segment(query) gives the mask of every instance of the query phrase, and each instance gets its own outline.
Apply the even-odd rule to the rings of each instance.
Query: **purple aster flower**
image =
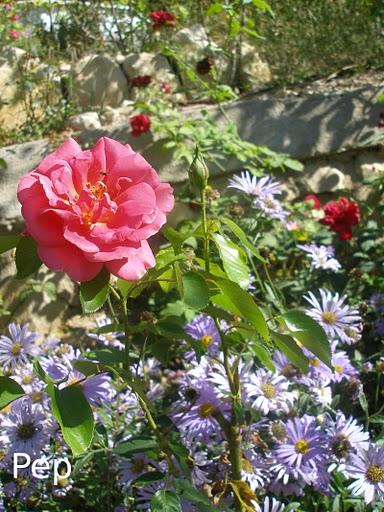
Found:
[[[293,404],[295,397],[295,393],[288,391],[289,383],[284,377],[270,371],[265,370],[261,368],[249,377],[249,382],[245,383],[244,388],[251,406],[255,408],[265,415],[270,412],[279,411],[288,413],[290,408]]]
[[[349,460],[351,453],[355,453],[359,450],[364,450],[368,448],[369,444],[369,433],[364,431],[363,427],[359,425],[353,417],[346,418],[344,414],[339,410],[334,421],[329,415],[326,422],[326,430],[330,440],[330,448],[338,463],[331,467],[330,470],[334,469],[338,464]]]
[[[277,373],[283,376],[287,379],[294,382],[299,382],[302,375],[299,369],[295,367],[285,354],[277,350],[273,353],[273,361]]]
[[[32,495],[37,491],[38,481],[30,476],[22,476],[11,482],[4,485],[4,491],[5,495],[9,498],[17,498],[17,500],[24,504],[29,500]]]
[[[280,464],[276,464],[273,466],[273,470],[271,474],[271,479],[270,483],[268,487],[268,491],[278,496],[302,496],[304,493],[305,482],[301,479],[299,480],[295,479],[292,475],[288,474],[284,465]]]
[[[247,482],[251,490],[254,491],[258,488],[265,487],[266,483],[269,479],[269,467],[265,460],[258,454],[254,450],[250,449],[246,449],[243,451],[242,462],[242,469],[241,473],[242,479]]]
[[[376,312],[381,313],[379,312],[384,312],[384,294],[380,293],[374,293],[370,298],[368,301],[368,304],[375,309]]]
[[[190,336],[195,339],[199,340],[206,349],[209,356],[214,357],[218,352],[218,348],[220,344],[220,335],[213,318],[203,314],[200,314],[185,326],[185,332]]]
[[[16,367],[13,374],[13,379],[20,384],[23,388],[26,394],[29,394],[40,391],[45,387],[45,383],[37,376],[31,363],[21,366]]]
[[[330,378],[323,378],[325,379],[314,380],[310,386],[309,384],[309,391],[313,396],[316,403],[323,406],[331,405],[333,398]]]
[[[111,377],[105,373],[94,375],[87,377],[82,373],[75,369],[70,371],[70,372],[66,381],[59,385],[59,389],[73,385],[79,386],[82,390],[87,400],[90,404],[95,406],[110,403],[113,398],[115,393],[111,384]]]
[[[255,505],[255,508],[256,512],[283,512],[285,509],[285,505],[274,498],[271,498],[268,496],[264,499],[262,507],[258,504]]]
[[[384,316],[377,318],[376,320],[374,326],[375,324],[375,330],[377,335],[380,336],[384,336]]]
[[[122,337],[125,333],[117,331],[118,332],[99,333],[101,334],[92,333],[88,333],[89,337],[101,343],[103,346],[116,348],[121,350],[124,349],[124,345],[119,339],[119,337]],[[95,320],[96,328],[100,328],[109,325],[113,323],[111,319],[107,317],[107,318]]]
[[[158,490],[166,489],[166,483],[162,480],[160,480],[139,488],[137,490],[135,502],[136,502],[136,509],[140,511],[142,510],[146,511],[150,511],[151,508],[150,503],[153,496]]]
[[[29,397],[23,397],[13,402],[10,414],[1,417],[1,440],[9,446],[7,458],[11,458],[14,452],[22,452],[31,455],[41,455],[41,451],[45,448],[50,438],[50,433],[48,429],[43,410],[40,404],[33,404]]]
[[[38,335],[28,331],[29,324],[28,323],[21,326],[12,322],[8,327],[10,337],[4,335],[0,336],[0,364],[7,367],[14,367],[19,364],[27,364],[30,358],[39,354],[39,348],[36,346],[35,341]]]
[[[119,485],[124,489],[128,489],[134,481],[142,475],[150,471],[155,469],[159,470],[158,466],[153,460],[149,459],[146,455],[142,454],[135,454],[131,459],[119,458],[118,463],[118,477]]]
[[[345,304],[347,297],[346,295],[340,297],[338,293],[333,294],[326,290],[320,289],[321,301],[316,298],[312,292],[308,292],[308,295],[303,297],[313,306],[305,312],[319,323],[323,328],[328,336],[332,339],[338,338],[342,341],[350,345],[357,342],[360,339],[362,327],[360,314],[356,308],[351,308]]]
[[[331,378],[332,381],[337,383],[342,381],[344,378],[353,377],[357,377],[359,372],[351,363],[350,359],[348,355],[345,351],[340,351],[335,353],[332,357],[332,364],[334,372]]]
[[[261,210],[269,217],[274,218],[279,220],[283,220],[290,214],[282,208],[282,204],[270,194],[266,195],[262,195],[258,197],[254,200],[253,205]]]
[[[274,181],[269,177],[264,177],[258,178],[252,175],[247,171],[243,171],[240,176],[235,176],[229,180],[228,188],[234,188],[239,190],[243,192],[248,195],[255,196],[268,195],[281,194],[280,185],[278,182]]]
[[[207,383],[202,382],[201,387],[198,392],[198,396],[193,403],[193,404],[181,412],[178,412],[173,415],[173,419],[186,442],[189,444],[199,441],[207,444],[213,436],[217,440],[221,440],[221,430],[215,416],[217,412],[221,412],[224,416],[228,416],[229,404],[224,400],[219,398],[214,388]]]
[[[351,490],[353,495],[364,495],[364,499],[366,503],[371,503],[377,499],[383,498],[384,494],[384,445],[379,447],[371,443],[367,450],[359,450],[359,452],[350,456],[350,462],[347,464],[345,473],[349,477],[356,480],[347,487]]]
[[[327,438],[316,424],[316,418],[305,414],[302,418],[294,418],[287,421],[286,426],[286,438],[285,442],[278,445],[274,450],[274,454],[277,461],[284,467],[287,474],[293,474],[296,479],[298,474],[305,482],[312,484],[317,478],[319,470],[324,463],[327,453],[324,445],[328,442]]]
[[[303,244],[296,246],[300,249],[308,253],[309,257],[311,258],[311,262],[312,268],[336,271],[340,269],[341,267],[340,263],[334,258],[334,248],[329,246],[322,245],[318,246],[314,243],[309,244]]]

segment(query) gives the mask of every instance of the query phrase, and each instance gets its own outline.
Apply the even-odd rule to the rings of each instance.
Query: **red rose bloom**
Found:
[[[163,26],[174,26],[175,22],[175,18],[176,19],[174,15],[167,11],[153,11],[150,16],[151,16],[152,24],[152,29],[157,30]]]
[[[304,197],[304,201],[311,201],[313,204],[313,208],[315,209],[319,209],[321,208],[321,204],[320,200],[316,195],[312,194],[308,194]]]
[[[329,228],[337,233],[340,240],[349,240],[352,236],[351,227],[358,224],[360,221],[360,210],[358,205],[356,202],[350,201],[345,197],[341,197],[336,201],[331,201],[326,204],[323,209],[325,214],[324,218],[320,220],[321,224],[329,226]]]
[[[133,116],[130,118],[130,122],[133,136],[137,137],[146,132],[150,131],[151,122],[149,116],[145,114],[140,114]]]
[[[150,75],[145,75],[143,76],[139,76],[132,78],[131,82],[133,87],[147,87],[150,83],[152,79]]]

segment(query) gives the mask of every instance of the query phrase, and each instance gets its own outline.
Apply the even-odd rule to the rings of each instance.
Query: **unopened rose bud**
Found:
[[[202,191],[207,185],[209,177],[209,171],[207,166],[197,146],[195,152],[194,158],[188,172],[191,184],[197,186]]]

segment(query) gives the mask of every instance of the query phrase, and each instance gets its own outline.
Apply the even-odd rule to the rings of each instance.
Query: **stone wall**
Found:
[[[384,167],[384,148],[369,143],[373,134],[382,108],[376,101],[380,89],[372,87],[366,87],[346,93],[297,97],[259,99],[255,97],[233,103],[225,107],[228,115],[236,121],[240,135],[246,140],[269,147],[274,150],[287,153],[303,162],[305,166],[304,173],[290,173],[282,175],[288,199],[294,199],[310,192],[324,194],[341,192],[346,189],[351,190],[356,198],[361,201],[366,199],[367,190],[361,186],[362,180]],[[53,149],[48,140],[40,140],[0,149],[0,158],[5,160],[7,166],[0,174],[0,233],[21,231],[22,222],[16,197],[16,189],[19,178],[38,164],[42,157]],[[136,139],[131,137],[128,123],[111,126],[107,129],[91,129],[78,134],[80,143],[88,143],[103,135],[128,143],[143,154],[160,173],[162,179],[178,185],[187,179],[186,166],[174,161],[171,155],[161,151],[161,144],[148,133]],[[55,332],[61,322],[70,317],[78,306],[73,284],[63,277],[58,277],[58,299],[53,309],[48,307],[42,294],[32,294],[24,304],[16,310],[15,317],[21,320],[39,316],[39,328],[46,332]],[[12,297],[18,289],[12,278],[13,268],[8,256],[2,256],[0,275],[0,293]],[[241,165],[235,161],[227,161],[224,165],[229,175],[241,169]],[[213,106],[208,108],[218,124],[225,122],[219,110]],[[198,115],[199,107],[188,107],[184,111],[187,116]],[[215,170],[215,179],[224,182],[222,172]],[[176,211],[173,217],[177,218],[180,212]]]

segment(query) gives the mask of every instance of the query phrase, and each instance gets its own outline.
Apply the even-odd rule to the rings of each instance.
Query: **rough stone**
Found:
[[[328,192],[334,192],[343,189],[351,188],[352,183],[350,177],[345,174],[337,168],[328,165],[324,166],[318,167],[310,171],[307,165],[304,181],[304,187],[312,193],[318,194]]]
[[[174,75],[166,57],[160,54],[141,52],[141,53],[128,54],[122,64],[122,66],[126,75],[129,79],[140,76],[150,75],[155,80],[159,82],[167,82],[175,85],[176,76]]]
[[[77,131],[88,129],[96,129],[101,128],[101,123],[97,112],[85,112],[80,114],[75,115],[69,118],[67,122],[67,126]]]
[[[244,81],[252,89],[256,89],[269,83],[272,78],[272,73],[268,63],[262,59],[256,51],[254,46],[244,42],[242,45],[241,69]]]
[[[4,129],[11,129],[16,127],[26,121],[26,115],[24,105],[22,102],[16,100],[18,89],[17,81],[20,75],[18,65],[19,61],[25,55],[25,51],[16,47],[4,47],[0,54],[0,98],[1,102],[0,115],[0,123]]]
[[[105,54],[96,54],[83,57],[75,66],[74,71],[74,85],[73,90],[76,98],[82,110],[87,111],[93,107],[97,107],[101,108],[107,105],[114,107],[119,106],[128,95],[128,85],[126,77],[118,64],[109,56]]]

